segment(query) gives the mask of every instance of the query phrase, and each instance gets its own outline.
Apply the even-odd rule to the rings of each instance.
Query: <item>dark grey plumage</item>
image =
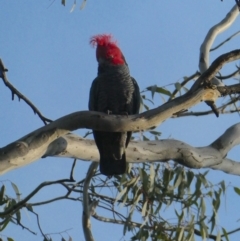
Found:
[[[99,111],[111,114],[126,115],[139,114],[140,98],[139,88],[135,79],[131,77],[126,63],[122,65],[112,65],[103,63],[99,64],[98,75],[93,81],[90,92],[89,105],[89,110]],[[109,132],[93,131],[94,138],[100,154],[100,170],[102,174],[109,176],[117,174],[123,174],[126,170],[126,156],[125,151],[131,138],[132,132]]]

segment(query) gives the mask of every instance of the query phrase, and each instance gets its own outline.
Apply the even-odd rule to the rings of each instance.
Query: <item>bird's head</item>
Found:
[[[113,40],[112,35],[104,34],[100,35],[96,35],[92,37],[91,36],[90,43],[93,47],[97,47],[96,50],[96,57],[99,64],[104,63],[108,63],[115,65],[122,65],[126,63],[125,60],[125,59],[120,49],[117,45],[117,42]]]

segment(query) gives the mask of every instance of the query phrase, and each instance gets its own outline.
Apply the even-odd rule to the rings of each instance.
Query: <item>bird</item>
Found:
[[[90,89],[88,106],[90,111],[104,112],[110,115],[125,115],[125,116],[137,114],[139,113],[140,103],[141,98],[140,95],[139,87],[135,79],[131,77],[128,65],[121,50],[111,34],[98,34],[90,38],[90,45],[96,48],[96,57],[98,64],[97,76],[93,81]],[[131,138],[132,133],[131,131],[125,132],[110,132],[93,130],[94,139],[100,155],[100,170],[101,174],[111,177],[111,176],[124,174],[126,171],[126,149]]]

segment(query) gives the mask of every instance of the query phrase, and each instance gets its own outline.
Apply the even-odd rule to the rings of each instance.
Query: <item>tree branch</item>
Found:
[[[48,182],[44,182],[42,183],[36,188],[26,197],[20,201],[16,203],[17,204],[11,206],[2,212],[0,212],[0,216],[3,217],[8,215],[19,210],[20,209],[25,206],[28,201],[39,191],[44,187],[47,186],[55,184],[60,184],[61,182],[72,181],[68,179],[62,179],[60,180],[52,181]]]
[[[180,111],[191,107],[202,101],[210,100],[211,101],[220,96],[218,89],[205,88],[203,83],[209,85],[211,79],[222,66],[223,64],[240,58],[240,50],[236,50],[222,55],[216,59],[205,73],[200,76],[191,89],[187,93],[172,100],[156,108],[137,115],[123,116],[108,115],[104,113],[89,111],[82,111],[73,113],[58,119],[55,121],[47,125],[32,132],[18,140],[0,149],[0,174],[16,168],[30,163],[42,157],[46,157],[50,153],[57,152],[58,150],[55,145],[49,145],[55,140],[60,137],[65,135],[71,131],[81,128],[85,128],[103,131],[117,132],[126,131],[138,131],[148,129],[156,126]],[[186,164],[183,160],[182,164],[191,165],[196,168],[200,168],[206,166],[219,164],[222,161],[203,163],[201,158],[193,164],[188,158]],[[90,156],[89,160],[96,160],[96,157]],[[128,161],[135,161],[144,160],[140,159],[131,159]],[[59,139],[63,141],[62,145],[66,144],[65,139]],[[184,156],[182,153],[177,153],[178,159],[180,154]],[[167,159],[173,158],[171,154]],[[148,161],[148,157],[145,157],[145,161]],[[136,150],[139,148],[136,145]]]
[[[156,126],[171,116],[175,113],[198,103],[202,100],[206,100],[206,98],[211,98],[219,92],[217,90],[205,89],[201,88],[195,92],[177,98],[155,109],[137,115],[127,116],[122,116],[108,115],[104,113],[88,111],[81,111],[70,114],[59,119],[47,125],[32,132],[18,140],[0,149],[0,174],[5,172],[30,163],[40,158],[45,155],[50,143],[56,139],[74,130],[81,128],[85,128],[98,130],[117,131],[137,131],[150,128]]]
[[[215,50],[222,46],[223,45],[227,42],[231,40],[233,38],[240,34],[240,31],[237,31],[237,32],[233,34],[225,40],[219,44],[215,47],[209,50],[210,52]]]
[[[209,57],[210,49],[213,43],[213,42],[217,36],[219,34],[225,30],[232,25],[239,13],[238,11],[238,7],[235,5],[221,22],[212,27],[209,31],[202,44],[200,48],[199,69],[201,74],[204,74],[208,69],[209,71]],[[219,117],[219,113],[215,104],[215,100],[211,101],[206,101],[206,104],[211,107],[212,110],[217,117]],[[220,86],[224,85],[214,74],[211,79],[208,80],[209,83]]]
[[[91,226],[90,215],[91,217],[90,209],[88,191],[90,182],[93,176],[96,171],[97,166],[98,168],[98,163],[93,162],[90,166],[84,183],[83,190],[83,206],[82,221],[82,225],[84,233],[85,239],[87,241],[94,241],[91,230]]]
[[[5,67],[1,59],[0,60],[0,79],[1,77],[4,83],[10,90],[12,94],[12,100],[14,100],[14,95],[15,95],[19,98],[19,102],[21,98],[27,104],[31,107],[34,112],[34,114],[37,114],[41,120],[42,120],[45,125],[48,125],[46,124],[53,121],[43,116],[36,106],[26,97],[21,93],[9,82],[7,78],[6,73],[8,71]]]
[[[223,54],[216,59],[215,59],[211,65],[196,81],[193,85],[190,90],[193,91],[195,91],[201,85],[207,84],[208,83],[210,84],[212,79],[214,78],[216,73],[222,68],[224,64],[237,60],[240,58],[240,49],[237,49],[224,54]]]
[[[217,36],[231,26],[232,24],[238,16],[239,14],[238,6],[236,4],[229,12],[224,19],[223,19],[217,24],[210,29],[205,38],[200,48],[199,67],[200,73],[204,73],[207,70],[209,66],[209,57],[210,49],[213,43]],[[218,80],[214,75],[213,77],[213,82],[211,83],[218,85],[222,85],[222,82]]]
[[[240,123],[237,123],[228,129],[216,140],[208,146],[202,147],[193,147],[181,141],[175,140],[168,140],[170,139],[155,141],[131,141],[126,151],[127,161],[134,163],[138,162],[138,163],[147,161],[150,162],[165,162],[169,160],[173,160],[178,163],[191,168],[208,168],[217,169],[235,175],[240,175],[240,163],[236,161],[232,161],[225,157],[231,149],[240,144]],[[99,155],[97,149],[93,140],[85,139],[73,134],[69,134],[56,140],[51,144],[47,154],[49,156],[74,157],[83,160],[99,161]]]
[[[180,83],[181,87],[184,87],[188,82],[197,78],[201,75],[200,74],[197,70],[197,72],[190,76],[186,78]],[[169,96],[169,100],[170,100],[176,97],[176,94],[180,91],[177,89],[175,89],[172,93],[170,97]]]

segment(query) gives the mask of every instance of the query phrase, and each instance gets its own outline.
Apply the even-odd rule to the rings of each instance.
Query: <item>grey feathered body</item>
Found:
[[[136,81],[130,76],[129,70],[127,65],[118,65],[100,64],[98,70],[98,75],[93,81],[90,92],[89,105],[89,110],[92,110],[111,114],[124,115],[130,115],[139,113],[140,97],[139,88]],[[116,174],[123,174],[126,170],[126,161],[125,148],[127,147],[131,137],[132,132],[107,132],[93,131],[94,138],[100,154],[100,169],[101,173],[110,176]]]

